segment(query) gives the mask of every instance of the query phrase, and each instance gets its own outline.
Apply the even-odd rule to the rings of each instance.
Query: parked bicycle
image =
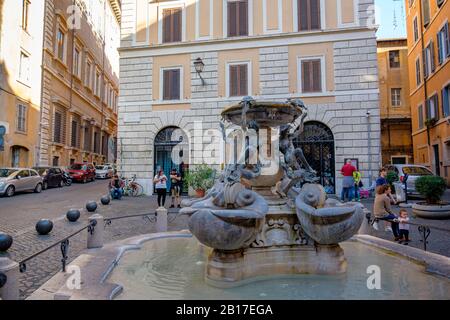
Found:
[[[138,197],[143,195],[144,191],[143,186],[136,182],[136,175],[135,175],[130,179],[124,179],[125,181],[124,194],[126,196]]]

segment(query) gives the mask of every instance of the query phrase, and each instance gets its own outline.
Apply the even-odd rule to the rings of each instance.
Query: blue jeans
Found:
[[[112,188],[111,191],[111,195],[112,199],[120,200],[122,198],[123,194],[123,189],[121,188]]]
[[[391,222],[392,231],[394,235],[394,237],[398,238],[400,236],[399,227],[399,223],[397,222]],[[381,218],[378,219],[381,220],[391,220],[398,219],[396,218],[398,217],[393,214],[389,214],[388,216]]]
[[[359,185],[357,184],[355,184],[354,189],[354,195],[355,199],[360,200],[359,187]]]
[[[345,201],[346,198],[348,198],[348,201],[352,201],[354,193],[353,189],[355,188],[351,187],[346,187],[348,188],[343,187],[341,193],[341,201]]]

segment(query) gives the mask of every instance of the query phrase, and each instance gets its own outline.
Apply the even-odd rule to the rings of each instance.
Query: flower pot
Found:
[[[196,196],[200,198],[203,198],[205,195],[205,190],[199,189],[197,189],[196,192]]]
[[[443,203],[434,205],[430,205],[423,202],[418,202],[420,203],[417,203],[412,206],[413,210],[413,213],[415,216],[427,219],[450,219],[450,204],[448,203]]]

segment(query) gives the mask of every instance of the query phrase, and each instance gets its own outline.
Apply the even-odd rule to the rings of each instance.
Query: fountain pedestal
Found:
[[[304,274],[315,274],[328,275],[345,274],[347,267],[347,262],[345,258],[343,249],[338,245],[297,245],[293,246],[270,247],[264,248],[249,248],[231,252],[227,252],[214,249],[208,259],[206,268],[205,281],[212,286],[222,288],[227,288],[239,286],[252,281],[279,276],[286,276]]]

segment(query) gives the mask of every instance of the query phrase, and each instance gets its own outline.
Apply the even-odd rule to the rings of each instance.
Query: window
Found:
[[[450,116],[450,84],[447,84],[442,90],[442,101],[443,117],[447,117]]]
[[[229,96],[232,97],[236,97],[245,96],[249,95],[249,83],[248,74],[249,76],[248,64],[234,64],[229,66]]]
[[[424,76],[425,78],[435,71],[434,52],[433,40],[428,45],[424,50]]]
[[[415,18],[414,16],[413,25],[414,41],[415,42],[417,42],[419,38],[418,24],[418,20],[417,15]]]
[[[163,100],[181,100],[181,82],[180,84],[181,78],[181,69],[169,69],[163,70]]]
[[[320,9],[320,0],[297,0],[297,8],[298,26],[298,30],[301,31],[313,30],[317,30],[321,28]]]
[[[59,158],[58,156],[54,156],[52,160],[52,166],[59,166]]]
[[[26,106],[22,104],[18,104],[17,106],[16,113],[16,127],[17,131],[22,132],[22,133],[26,132],[26,120],[27,108]]]
[[[60,28],[58,28],[57,35],[57,56],[60,61],[65,62],[65,32]]]
[[[53,134],[53,140],[55,143],[59,143],[63,144],[65,140],[65,112],[66,111],[61,108],[56,108],[54,113]]]
[[[79,148],[79,142],[80,122],[79,117],[75,116],[74,116],[72,120],[71,127],[71,147],[75,148]]]
[[[439,119],[438,108],[438,97],[436,94],[431,97],[432,98],[427,99],[426,104],[427,121],[429,119],[434,119],[438,120]]]
[[[392,88],[391,91],[391,106],[396,107],[402,106],[401,105],[401,88]]]
[[[102,137],[102,155],[106,157],[108,154],[108,144],[109,136],[106,132]]]
[[[168,9],[163,9],[163,43],[178,42],[182,40],[182,8],[172,8]]]
[[[438,7],[441,7],[442,3],[443,4],[445,0],[437,0],[437,3]]]
[[[91,127],[89,123],[87,122],[86,121],[84,128],[84,150],[89,151],[91,151]]]
[[[94,136],[94,153],[100,154],[100,135],[98,131],[96,130],[95,129]]]
[[[422,11],[423,23],[424,27],[428,26],[428,25],[430,22],[430,9],[429,0],[421,0],[422,2]]]
[[[418,128],[421,129],[424,127],[423,109],[423,107],[421,104],[418,108]]]
[[[439,65],[440,63],[441,65],[450,54],[449,32],[448,28],[448,26],[447,22],[438,33],[437,36],[438,56]]]
[[[22,178],[26,178],[30,176],[29,170],[23,170],[21,171],[16,175]]]
[[[416,84],[418,87],[421,83],[421,69],[420,58],[419,56],[416,60]]]
[[[23,52],[22,51],[20,56],[19,73],[19,80],[25,83],[29,83],[30,79],[30,56]]]
[[[249,27],[248,16],[249,13],[248,8],[248,0],[242,0],[240,1],[227,1],[227,19],[228,37],[243,36],[247,36]]]
[[[400,55],[399,50],[394,50],[396,51],[390,51],[389,54],[389,58],[390,68],[400,68]]]
[[[301,78],[301,92],[305,93],[323,92],[322,83],[322,63],[321,59],[301,59],[301,73],[300,71]]]
[[[100,71],[96,70],[95,73],[95,77],[94,90],[93,88],[94,94],[98,97],[100,97],[101,93],[101,76]]]
[[[26,31],[28,31],[29,15],[30,0],[23,0],[22,3],[22,29]]]
[[[81,71],[82,59],[81,50],[80,48],[76,46],[74,49],[73,60],[73,74],[77,76],[79,78],[81,78]]]
[[[88,59],[86,63],[85,80],[85,84],[88,88],[92,89],[92,62]]]

